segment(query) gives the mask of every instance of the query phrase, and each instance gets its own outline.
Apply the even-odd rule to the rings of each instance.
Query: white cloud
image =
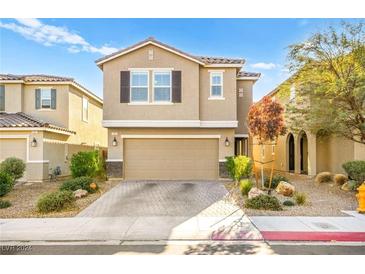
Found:
[[[250,66],[253,68],[260,69],[269,70],[273,69],[277,67],[277,65],[273,63],[269,63],[259,62],[260,63],[251,64]]]
[[[27,39],[34,41],[41,44],[45,46],[64,45],[68,46],[68,51],[71,53],[77,53],[83,51],[85,52],[98,53],[105,55],[115,52],[118,49],[105,45],[98,47],[92,45],[88,42],[81,36],[71,31],[64,27],[60,27],[46,24],[43,24],[39,19],[16,19],[17,23],[2,23],[0,20],[0,27],[10,30],[14,32],[18,33]]]

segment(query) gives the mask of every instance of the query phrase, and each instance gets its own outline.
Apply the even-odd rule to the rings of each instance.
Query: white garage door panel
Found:
[[[218,139],[126,139],[124,145],[124,166],[126,179],[164,179],[168,180],[189,179],[218,179]]]
[[[13,138],[6,139],[2,139],[4,138],[0,139],[0,161],[2,161],[7,158],[10,157],[16,157],[26,161],[26,140],[24,139],[11,139]]]

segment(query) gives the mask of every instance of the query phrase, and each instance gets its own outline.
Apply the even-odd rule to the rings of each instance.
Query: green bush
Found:
[[[277,211],[283,210],[279,201],[276,197],[262,194],[253,198],[246,200],[245,206],[248,208],[256,209],[260,209]]]
[[[59,211],[65,208],[74,204],[75,198],[72,191],[56,191],[58,192],[54,192],[46,194],[45,194],[38,199],[37,204],[37,208],[39,212],[44,213],[55,211]]]
[[[253,186],[253,182],[249,179],[243,179],[245,180],[241,180],[239,186],[241,192],[244,196],[248,195],[249,192]]]
[[[59,190],[62,191],[68,190],[69,191],[75,191],[79,189],[82,189],[88,191],[89,193],[93,193],[98,189],[98,185],[95,183],[96,184],[96,188],[94,189],[91,188],[90,185],[93,181],[93,179],[89,177],[79,177],[77,178],[71,179],[66,181],[60,186]]]
[[[286,177],[279,174],[278,175],[274,175],[272,179],[271,186],[271,188],[275,189],[279,183],[280,181],[284,181],[289,183],[290,181]],[[269,188],[270,178],[271,177],[265,177],[264,180],[264,186],[267,188]]]
[[[300,205],[304,205],[306,203],[307,199],[307,195],[305,193],[301,193],[297,192],[294,194],[294,198],[297,204]]]
[[[96,176],[102,171],[103,167],[103,163],[100,156],[98,151],[94,150],[95,151],[89,151],[79,152],[73,155],[71,159],[70,167],[71,173],[73,178],[81,177],[83,176],[92,177]]]
[[[10,201],[6,200],[0,200],[0,209],[2,209],[10,207],[11,205]]]
[[[11,157],[6,159],[1,163],[0,167],[0,171],[3,172],[4,172],[10,175],[16,180],[22,177],[24,177],[23,176],[26,166],[23,160],[13,157]]]
[[[233,180],[237,182],[241,180],[243,178],[247,178],[251,177],[252,171],[252,166],[253,168],[252,162],[250,158],[242,155],[241,155],[233,157],[231,155],[230,157],[226,157],[226,167],[229,175]]]
[[[284,206],[294,206],[295,204],[293,201],[289,200],[285,200],[283,203]]]
[[[11,191],[14,185],[14,181],[12,176],[7,173],[0,171],[0,197],[4,196],[5,195]]]
[[[363,183],[365,180],[365,161],[358,160],[356,161],[351,161],[347,162],[342,165],[343,168],[346,172],[350,178],[358,182],[359,183]]]

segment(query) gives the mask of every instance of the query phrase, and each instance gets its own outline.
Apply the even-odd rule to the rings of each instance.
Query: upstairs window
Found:
[[[148,71],[132,71],[131,74],[131,83],[130,102],[141,103],[148,103]]]
[[[211,72],[210,75],[210,97],[213,98],[222,98],[223,96],[223,72]]]
[[[295,98],[296,94],[295,84],[292,84],[290,88],[290,100],[293,100]]]
[[[48,109],[46,108],[51,108],[51,89],[41,89],[41,108]]]
[[[48,88],[38,88],[40,89],[36,89],[35,96],[35,103],[36,109],[56,109],[56,89]]]
[[[5,111],[5,87],[4,85],[0,85],[0,111]]]
[[[86,122],[88,121],[88,111],[89,103],[87,98],[83,97],[82,100],[82,120]]]
[[[156,102],[171,102],[171,73],[170,71],[167,71],[163,72],[155,72],[153,73],[154,77],[154,95],[153,100]]]

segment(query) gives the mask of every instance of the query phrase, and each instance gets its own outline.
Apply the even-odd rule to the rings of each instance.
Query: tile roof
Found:
[[[21,112],[13,113],[0,112],[0,128],[22,128],[22,127],[26,128],[30,127],[31,128],[46,128],[58,130],[73,134],[76,134],[76,132],[62,127],[57,126],[47,123]]]
[[[249,72],[243,71],[239,71],[237,75],[238,78],[243,77],[260,77],[261,75],[261,73]]]
[[[240,58],[233,58],[217,57],[197,56],[187,53],[176,48],[161,42],[157,40],[153,37],[150,37],[146,39],[133,45],[98,59],[94,62],[98,63],[102,62],[110,58],[112,58],[129,51],[142,45],[149,42],[154,43],[161,46],[186,56],[196,61],[205,65],[214,64],[244,64],[245,60]]]

